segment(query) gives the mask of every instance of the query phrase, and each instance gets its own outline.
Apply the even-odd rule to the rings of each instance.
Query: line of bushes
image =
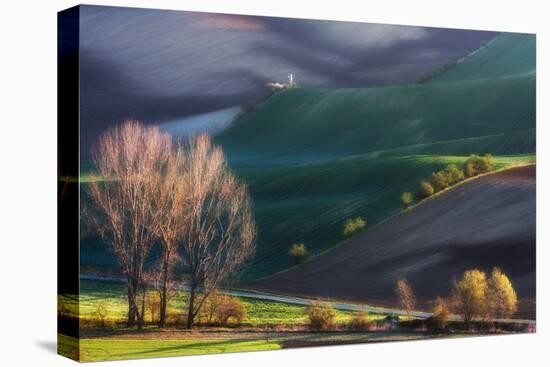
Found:
[[[456,56],[450,56],[445,63],[426,73],[417,78],[416,83],[423,84],[429,82],[439,76],[443,75],[449,70],[453,68],[457,65],[459,58]]]
[[[416,195],[416,200],[421,200],[429,197],[436,193],[446,189],[468,178],[493,171],[494,167],[494,160],[492,155],[488,154],[481,156],[473,154],[466,160],[462,168],[452,163],[443,169],[432,173],[429,179],[420,182]],[[411,192],[405,192],[401,194],[401,201],[404,207],[409,207],[415,201],[415,195]]]
[[[308,325],[309,330],[316,332],[329,331],[379,331],[391,329],[398,318],[394,316],[389,316],[383,319],[376,320],[372,320],[368,312],[354,312],[349,321],[341,322],[337,322],[335,309],[328,303],[317,301],[313,301],[305,310],[309,322]]]

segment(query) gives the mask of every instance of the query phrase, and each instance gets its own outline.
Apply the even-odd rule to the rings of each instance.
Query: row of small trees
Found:
[[[432,173],[430,179],[421,181],[416,196],[420,200],[429,197],[438,192],[446,189],[468,178],[492,171],[494,166],[494,159],[489,153],[484,156],[471,155],[460,169],[456,164],[450,164],[443,169]],[[404,207],[408,207],[415,201],[415,195],[411,192],[403,192],[400,197]]]
[[[483,272],[479,270],[472,270],[465,272],[463,278],[455,284],[453,291],[453,298],[455,302],[455,308],[463,317],[464,321],[467,323],[471,321],[476,317],[489,319],[498,318],[510,318],[517,310],[517,295],[508,277],[499,268],[494,268],[490,278]]]
[[[450,315],[450,309],[460,315],[466,324],[477,318],[489,320],[497,318],[510,318],[517,310],[517,295],[509,278],[498,268],[494,268],[489,278],[486,273],[477,269],[466,271],[461,279],[455,282],[449,301],[439,297],[434,301],[433,317],[442,322],[446,322]],[[413,288],[405,279],[397,281],[395,292],[400,308],[406,311],[409,316],[414,309],[416,304]]]
[[[449,70],[456,66],[457,62],[458,62],[459,58],[455,56],[451,56],[445,63],[426,73],[420,76],[416,81],[419,84],[427,83],[437,77],[444,74]]]
[[[461,316],[466,326],[476,318],[483,320],[491,320],[497,318],[509,318],[517,311],[517,295],[508,277],[498,268],[494,268],[489,278],[484,272],[477,269],[466,271],[461,279],[455,282],[449,300],[438,296],[434,302],[431,320],[435,328],[442,328],[449,321],[452,311]],[[330,304],[314,301],[306,309],[310,328],[315,331],[330,330],[335,327],[336,313]],[[400,309],[405,311],[410,318],[416,306],[416,299],[413,288],[405,278],[397,281],[394,291]],[[358,312],[353,315],[348,327],[353,330],[368,330],[374,327],[367,312]]]
[[[103,133],[93,152],[93,160],[98,176],[90,182],[88,192],[92,203],[89,218],[103,239],[110,247],[126,279],[128,307],[127,324],[142,326],[144,320],[146,288],[154,279],[160,292],[159,325],[165,325],[169,286],[174,266],[178,262],[185,264],[187,276],[181,279],[189,286],[190,293],[187,311],[187,327],[191,328],[194,320],[210,295],[216,291],[220,284],[230,278],[254,252],[256,232],[248,191],[245,185],[239,182],[228,168],[222,150],[213,145],[207,135],[196,136],[183,143],[178,142],[155,127],[147,127],[138,122],[128,121]],[[161,244],[162,250],[158,270],[153,279],[147,279],[144,265],[155,242]],[[138,297],[140,292],[142,297],[141,306]]]

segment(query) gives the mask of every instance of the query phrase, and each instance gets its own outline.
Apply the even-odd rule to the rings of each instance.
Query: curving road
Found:
[[[300,305],[309,305],[314,299],[302,297],[282,295],[251,291],[234,289],[223,289],[219,292],[226,295],[241,297],[258,299]],[[334,309],[349,311],[356,311],[404,316],[408,315],[405,311],[398,309],[371,306],[360,304],[347,303],[335,301],[326,301],[325,303],[330,304]],[[124,278],[94,276],[88,275],[81,275],[80,280],[102,281],[124,283]],[[527,324],[535,324],[536,322],[532,320],[514,319],[497,319],[496,322],[509,322]],[[419,318],[427,318],[431,316],[431,313],[419,311],[412,311],[409,315]],[[176,289],[183,290],[189,290],[188,286],[181,284],[176,284]],[[459,320],[460,318],[454,314],[450,319]]]

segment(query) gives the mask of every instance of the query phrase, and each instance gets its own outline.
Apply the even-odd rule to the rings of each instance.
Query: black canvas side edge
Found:
[[[76,297],[76,304],[78,309],[79,283],[79,18],[80,10],[78,6],[58,12],[58,74],[57,79],[58,87],[57,102],[58,124],[57,128],[58,148],[58,187],[57,232],[58,236],[57,255],[58,266],[57,271],[58,301],[58,353],[72,359],[79,360],[79,326],[78,311],[74,314],[74,308],[69,313],[65,300],[60,300],[62,295],[64,299]],[[71,343],[66,342],[70,337]]]

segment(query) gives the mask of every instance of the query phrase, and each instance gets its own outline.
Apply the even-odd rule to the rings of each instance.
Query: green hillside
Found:
[[[302,88],[292,89],[274,96],[252,113],[239,120],[237,124],[217,138],[233,161],[269,160],[278,161],[299,161],[335,158],[355,154],[390,150],[399,148],[453,141],[453,152],[437,149],[434,153],[467,154],[480,148],[472,138],[491,139],[493,154],[512,154],[533,152],[535,147],[535,64],[534,36],[502,34],[432,83],[356,89],[315,90]]]
[[[449,164],[463,165],[467,157],[459,156],[431,156],[404,156],[375,159],[361,156],[349,159],[339,159],[302,165],[262,167],[236,167],[243,180],[249,183],[254,203],[254,209],[258,226],[258,245],[254,261],[249,267],[245,278],[255,278],[274,273],[292,265],[288,252],[290,245],[296,242],[304,242],[310,253],[317,254],[344,240],[342,233],[344,223],[347,219],[359,216],[364,217],[370,226],[400,212],[402,205],[400,201],[400,194],[405,191],[416,191],[420,181],[428,177],[434,171],[442,169]],[[518,164],[534,163],[534,155],[496,157],[497,168]]]
[[[259,231],[258,248],[254,263],[248,268],[247,277],[264,276],[293,265],[286,252],[293,242],[305,242],[310,253],[317,254],[342,241],[342,226],[346,219],[360,215],[373,225],[401,211],[400,192],[417,189],[418,182],[449,163],[462,164],[470,153],[490,153],[500,157],[497,161],[500,166],[533,162],[535,149],[535,72],[527,72],[534,64],[534,36],[503,34],[450,70],[448,80],[444,81],[445,75],[430,83],[360,89],[317,90],[297,88],[275,95],[215,139],[222,145],[234,169],[250,185]]]
[[[217,138],[233,161],[259,160],[292,161],[326,159],[355,154],[390,150],[408,146],[463,140],[461,146],[455,147],[453,153],[471,153],[471,138],[491,138],[497,141],[493,154],[511,154],[533,152],[535,145],[534,133],[535,125],[535,73],[503,78],[481,79],[361,89],[311,90],[302,88],[289,90],[273,97],[256,111],[246,116],[235,126]]]
[[[453,68],[434,80],[439,82],[505,77],[524,75],[531,75],[534,77],[536,70],[536,36],[531,34],[508,34],[502,34],[474,53],[470,56],[459,62],[459,67]]]

